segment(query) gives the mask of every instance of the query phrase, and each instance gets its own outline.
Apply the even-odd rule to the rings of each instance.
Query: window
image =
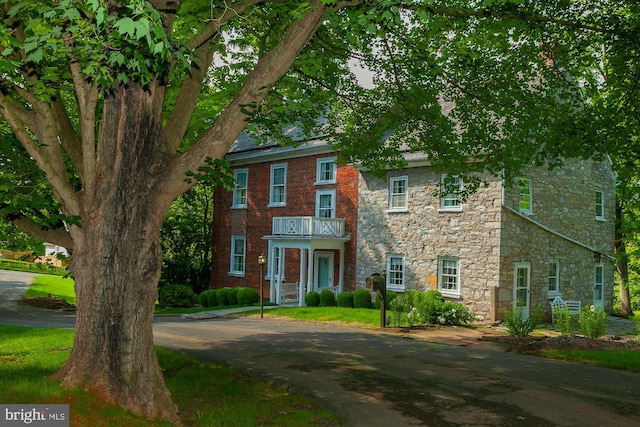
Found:
[[[247,198],[248,176],[248,169],[239,169],[234,171],[234,180],[233,203],[233,208],[247,208]]]
[[[316,216],[323,218],[335,218],[335,190],[322,190],[316,192]]]
[[[386,278],[387,288],[391,290],[399,290],[404,291],[404,258],[402,255],[390,254],[387,257],[387,276]]]
[[[316,184],[332,184],[336,182],[336,157],[332,157],[328,158],[321,158],[317,160],[317,169]]]
[[[246,240],[245,236],[232,236],[231,243],[231,258],[230,273],[231,275],[244,276],[245,272],[246,244]]]
[[[270,206],[282,206],[286,205],[286,180],[287,164],[279,164],[277,165],[271,165],[270,192]]]
[[[460,296],[459,260],[457,258],[441,257],[439,259],[439,290],[443,295],[456,297]]]
[[[603,191],[597,190],[595,192],[595,216],[596,220],[600,220],[601,221],[605,220],[604,213],[604,198]]]
[[[519,208],[520,212],[528,214],[532,213],[532,193],[531,180],[527,178],[519,178]]]
[[[408,206],[408,176],[402,176],[400,177],[394,177],[390,178],[390,185],[389,210],[392,211],[406,211]]]
[[[450,211],[461,211],[462,209],[461,199],[462,183],[462,179],[457,176],[452,176],[442,175],[441,179],[440,198],[440,209]]]
[[[549,261],[548,264],[547,279],[548,277],[548,286],[547,293],[551,296],[555,296],[559,294],[559,265],[558,261]]]

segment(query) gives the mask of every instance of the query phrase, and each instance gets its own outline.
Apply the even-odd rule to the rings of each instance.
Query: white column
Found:
[[[304,305],[305,286],[306,268],[306,249],[300,249],[299,283],[298,288],[298,295],[299,307]]]
[[[313,271],[314,255],[312,250],[308,248],[307,263],[307,293],[313,291]]]
[[[344,290],[343,288],[344,276],[345,261],[344,250],[344,246],[343,244],[343,248],[339,250],[339,277],[338,290],[338,294]]]

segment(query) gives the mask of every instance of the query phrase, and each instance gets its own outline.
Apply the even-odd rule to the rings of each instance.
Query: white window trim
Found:
[[[287,181],[287,163],[281,163],[279,164],[272,164],[270,168],[270,183],[269,202],[268,207],[277,207],[286,206]],[[284,180],[283,185],[283,200],[280,202],[273,202],[273,198],[274,182],[274,169],[284,169]]]
[[[598,221],[604,221],[606,220],[605,215],[605,204],[604,193],[601,189],[597,189],[595,190],[596,198],[596,207],[598,206],[597,199],[597,194],[600,194],[601,200],[601,205],[600,203],[601,209],[601,215],[596,214],[595,219]]]
[[[547,270],[547,292],[547,296],[551,298],[560,295],[560,264],[558,260],[549,260],[547,263],[547,269],[548,269],[550,264],[553,263],[556,265],[555,284],[556,289],[553,291],[549,289],[549,282],[551,278],[549,275],[549,271]]]
[[[388,212],[407,212],[408,210],[409,189],[408,176],[404,175],[404,176],[391,177],[389,180],[389,186],[388,193],[389,191],[388,202]],[[400,207],[393,207],[393,200],[394,192],[393,194],[394,184],[394,183],[398,181],[405,181],[406,192],[404,194],[404,206]]]
[[[335,218],[336,210],[336,192],[335,188],[330,190],[316,190],[316,194],[315,216],[320,218],[320,199],[322,195],[327,195],[331,196],[331,216],[328,218]]]
[[[246,265],[247,261],[246,254],[246,236],[242,235],[231,235],[231,246],[230,265],[229,276],[244,277],[245,275]],[[239,241],[242,241],[243,251],[242,255],[244,259],[243,265],[244,269],[240,271],[234,270],[235,266],[235,259],[236,255],[235,250],[236,250],[236,246]]]
[[[453,196],[447,193],[445,187],[445,180],[448,174],[442,174],[440,184],[440,201],[439,212],[460,212],[463,210],[462,206],[462,202],[461,195],[457,195]],[[458,204],[454,206],[445,206],[445,200],[453,200],[457,200]],[[452,177],[459,179],[459,186],[458,190],[463,190],[463,180],[457,176]]]
[[[323,158],[318,158],[316,168],[316,180],[315,185],[334,184],[338,181],[336,177],[337,173],[337,157],[325,157]],[[333,170],[332,168],[333,175],[331,179],[327,180],[323,180],[321,177],[321,165],[327,163],[333,163]]]
[[[438,259],[438,290],[443,296],[457,298],[461,297],[461,276],[460,271],[461,267],[460,263],[460,259],[456,257],[440,256]],[[456,261],[456,276],[457,290],[444,289],[442,288],[443,280],[442,281],[443,273],[443,262],[447,260]]]
[[[518,185],[517,189],[518,193],[518,211],[524,214],[529,215],[533,214],[533,182],[531,178],[522,177],[518,179]],[[529,194],[528,192],[529,200],[529,209],[522,209],[520,205],[522,194],[520,188],[520,180],[525,180],[529,182]]]
[[[248,177],[249,171],[245,168],[243,169],[238,169],[234,170],[234,187],[232,195],[233,198],[232,203],[232,208],[238,209],[239,208],[247,208],[248,204]],[[237,196],[236,198],[238,188],[237,187],[237,177],[240,173],[244,173],[246,176],[246,187],[244,188],[245,192],[245,203],[237,203]]]
[[[385,278],[388,290],[405,292],[405,288],[406,268],[405,259],[404,255],[400,254],[392,253],[388,253],[386,260],[386,276]],[[399,285],[395,284],[391,284],[390,278],[391,270],[391,264],[392,258],[400,258],[402,261],[402,283]]]

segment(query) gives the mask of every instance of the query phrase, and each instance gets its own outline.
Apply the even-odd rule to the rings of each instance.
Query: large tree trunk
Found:
[[[163,141],[160,113],[154,105],[156,94],[135,85],[117,88],[106,100],[99,138],[108,138],[116,143],[99,144],[112,150],[98,154],[99,161],[94,193],[82,195],[80,227],[74,226],[71,231],[74,242],[74,251],[70,265],[75,281],[78,308],[74,346],[68,361],[55,375],[65,387],[84,387],[96,392],[102,398],[149,418],[163,418],[179,424],[177,408],[172,402],[157,361],[153,343],[152,321],[161,264],[159,232],[168,201],[160,203],[164,169],[158,165],[167,164],[166,153],[162,153]]]
[[[628,284],[628,255],[626,251],[625,235],[622,228],[624,212],[619,201],[616,205],[616,225],[614,247],[616,255],[616,260],[615,264],[617,272],[619,288],[619,294],[621,306],[619,314],[626,317],[633,315]]]

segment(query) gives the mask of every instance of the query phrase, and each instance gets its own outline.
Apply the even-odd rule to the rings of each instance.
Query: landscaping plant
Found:
[[[320,306],[323,307],[331,307],[336,305],[336,300],[334,292],[330,290],[326,289],[325,289],[320,292]]]
[[[513,310],[504,312],[504,323],[510,335],[521,337],[529,336],[533,331],[540,320],[541,316],[541,309],[539,305],[533,311],[526,320],[523,318],[521,309],[518,307],[514,307]]]
[[[372,303],[372,299],[370,290],[364,289],[357,289],[354,293],[354,308],[370,308]]]
[[[349,291],[344,291],[338,294],[337,303],[338,307],[353,308],[354,305],[353,300],[353,293]]]
[[[554,307],[554,317],[557,329],[563,335],[569,335],[573,333],[575,328],[575,317],[569,313],[569,309],[566,307],[562,308],[558,307]]]
[[[606,331],[605,323],[606,313],[592,305],[590,307],[586,307],[581,310],[579,317],[579,323],[581,332],[588,338],[596,339],[605,335]]]
[[[308,293],[305,296],[305,305],[309,307],[319,307],[320,305],[320,294],[317,292],[313,291]]]

